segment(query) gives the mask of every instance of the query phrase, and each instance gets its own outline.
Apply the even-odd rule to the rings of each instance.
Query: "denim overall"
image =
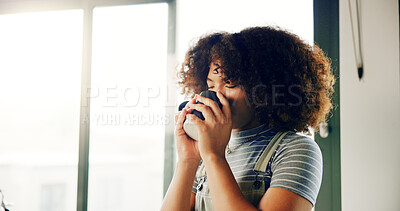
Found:
[[[195,211],[213,211],[214,209],[211,198],[210,190],[206,181],[207,177],[206,176],[205,167],[203,163],[199,166],[199,174],[198,178],[200,178],[198,183],[195,204]],[[259,202],[265,193],[265,183],[263,179],[258,180],[256,175],[256,179],[251,181],[242,181],[237,183],[241,191],[244,196],[251,204],[257,208]],[[288,131],[284,132],[278,132],[273,138],[267,146],[259,158],[253,170],[258,174],[266,174],[267,166],[270,160],[281,140],[289,133],[293,133],[293,131]]]

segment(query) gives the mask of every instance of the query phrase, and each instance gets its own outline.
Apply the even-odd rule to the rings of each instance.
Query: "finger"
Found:
[[[182,113],[183,109],[186,109],[186,113],[189,113],[193,110],[189,108],[188,108],[190,104],[191,104],[195,103],[196,99],[194,98],[190,100],[189,99],[188,104],[187,102],[185,106],[182,110],[175,114],[175,124],[179,123],[178,122],[178,119]],[[184,117],[186,115],[185,113]]]
[[[183,124],[185,117],[187,113],[187,112],[186,108],[183,108],[180,113],[177,119],[176,123],[176,127],[179,129],[183,128]]]
[[[191,105],[196,103],[196,98],[193,98],[190,100],[189,101],[185,106],[185,108],[187,108]]]
[[[215,117],[210,107],[206,105],[202,104],[193,104],[188,108],[193,109],[194,109],[201,112],[205,119],[209,121],[211,120],[215,120]]]
[[[203,127],[204,123],[204,121],[200,119],[200,118],[193,114],[187,114],[187,117],[190,121],[192,123],[199,129],[199,127]]]
[[[229,119],[231,118],[231,111],[230,106],[228,101],[223,94],[219,91],[217,93],[217,97],[218,97],[220,101],[223,106],[222,107],[222,111],[225,117]]]
[[[174,120],[175,124],[176,124],[181,112],[177,112],[176,114],[175,112]]]
[[[219,107],[218,103],[213,100],[209,98],[204,97],[199,95],[197,95],[197,97],[198,101],[199,101],[210,107],[214,114],[217,120],[219,120],[223,118],[223,114],[220,108]]]

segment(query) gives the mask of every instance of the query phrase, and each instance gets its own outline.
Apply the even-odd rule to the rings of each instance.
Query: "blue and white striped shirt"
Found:
[[[322,177],[322,154],[319,147],[316,142],[309,137],[298,134],[292,133],[283,138],[272,157],[267,167],[265,174],[258,174],[258,179],[263,179],[266,185],[265,190],[271,187],[277,187],[286,189],[295,193],[303,197],[315,205],[316,199],[321,185]],[[255,135],[258,134],[253,140],[246,143],[236,149],[231,153],[226,155],[227,161],[237,182],[255,180],[256,173],[253,169],[259,157],[277,132],[272,129],[267,127],[261,132],[259,131],[265,127],[262,124],[261,126],[247,130],[234,133],[231,134],[231,138],[229,142],[229,148],[233,149],[241,143],[250,139]],[[196,188],[198,183],[198,179],[196,175],[193,186],[192,192],[195,193],[197,192]]]

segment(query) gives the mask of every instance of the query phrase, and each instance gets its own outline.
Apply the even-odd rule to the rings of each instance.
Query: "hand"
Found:
[[[200,156],[204,159],[212,156],[225,157],[225,150],[230,138],[232,127],[231,112],[229,104],[227,100],[219,90],[217,93],[217,95],[222,105],[222,111],[216,102],[208,98],[203,97],[199,95],[196,95],[197,100],[205,104],[188,104],[188,108],[199,110],[203,115],[206,120],[202,120],[196,116],[192,114],[188,114],[187,116],[193,123],[196,126],[199,133],[199,139],[198,147],[200,152]]]
[[[201,159],[200,154],[198,148],[198,142],[189,137],[185,132],[183,128],[183,124],[186,116],[188,114],[193,110],[189,108],[188,107],[196,102],[195,98],[191,99],[186,105],[175,117],[175,133],[176,147],[178,155],[178,159],[181,161],[189,161],[200,162]]]

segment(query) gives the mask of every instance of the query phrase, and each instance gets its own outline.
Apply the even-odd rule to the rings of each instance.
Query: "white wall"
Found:
[[[399,31],[398,0],[360,0],[362,45],[364,62],[364,77],[360,82],[358,79],[352,41],[348,0],[340,0],[340,64],[341,152],[342,193],[342,211],[375,210],[396,211],[400,210],[400,140],[399,136],[400,128],[400,102],[399,71]],[[353,7],[353,15],[355,15],[355,7]]]

